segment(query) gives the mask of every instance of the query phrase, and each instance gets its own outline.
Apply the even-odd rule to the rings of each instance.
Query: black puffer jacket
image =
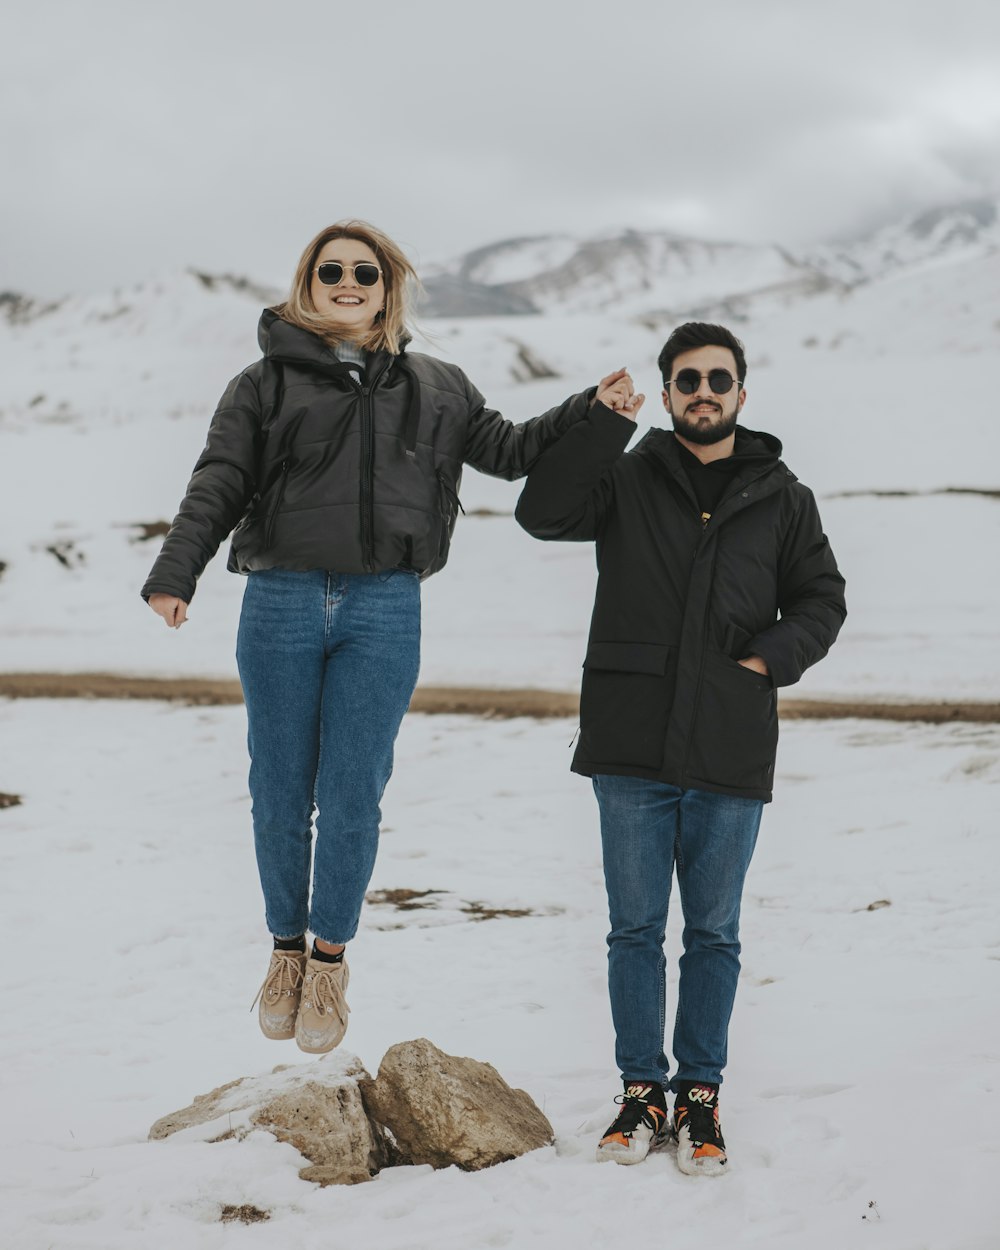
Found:
[[[183,501],[141,594],[166,593],[190,602],[198,578],[224,538],[235,528],[228,568],[241,573],[276,567],[360,573],[405,567],[427,576],[444,567],[459,506],[459,488],[463,464],[509,480],[522,477],[541,452],[587,412],[587,395],[577,395],[543,416],[515,426],[490,408],[458,367],[421,354],[372,353],[360,383],[322,340],[264,310],[257,336],[265,356],[231,381],[218,406]]]
[[[737,427],[735,454],[740,463],[710,518],[704,526],[672,432],[652,429],[630,454],[621,455],[636,426],[598,403],[588,417],[538,460],[528,477],[515,514],[523,527],[539,539],[596,540],[599,578],[583,678],[580,737],[572,768],[586,775],[606,773],[644,777],[678,786],[770,800],[778,732],[775,687],[792,684],[829,650],[846,615],[843,581],[822,528],[814,497],[781,462],[779,440]],[[771,677],[762,676],[736,663],[754,653],[767,660]]]

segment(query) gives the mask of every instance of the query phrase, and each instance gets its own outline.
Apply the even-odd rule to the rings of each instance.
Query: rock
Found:
[[[355,1056],[339,1050],[312,1062],[276,1067],[271,1073],[232,1081],[194,1099],[193,1104],[161,1118],[150,1128],[149,1139],[158,1140],[183,1132],[187,1140],[215,1142],[243,1138],[255,1130],[264,1130],[296,1149],[309,1163],[299,1171],[300,1178],[323,1185],[359,1183],[392,1164],[409,1163],[478,1170],[552,1143],[552,1127],[525,1091],[511,1089],[490,1064],[447,1055],[425,1039],[394,1045],[386,1054],[374,1081]]]
[[[280,1141],[289,1143],[311,1162],[298,1173],[303,1178],[323,1185],[335,1183],[351,1184],[367,1180],[396,1157],[382,1126],[369,1122],[359,1089],[359,1080],[371,1078],[355,1056],[339,1051],[314,1062],[276,1068],[270,1074],[233,1081],[195,1099],[191,1105],[159,1119],[150,1130],[150,1140],[162,1139],[185,1129],[198,1140],[216,1141],[243,1137],[256,1128],[270,1132]]]
[[[272,1133],[278,1140],[291,1144],[314,1165],[300,1170],[300,1178],[322,1184],[353,1184],[368,1180],[389,1162],[390,1153],[384,1132],[368,1120],[357,1082],[352,1081],[330,1086],[317,1081],[307,1081],[303,1085],[268,1102],[252,1114],[251,1123]]]
[[[244,1079],[237,1079],[214,1089],[207,1094],[197,1095],[191,1105],[162,1117],[153,1124],[148,1135],[148,1140],[159,1140],[192,1126],[211,1123],[231,1111],[243,1110],[250,1103],[245,1101],[235,1099],[231,1102],[225,1097],[229,1091],[233,1090],[244,1084]]]
[[[525,1091],[512,1089],[492,1066],[472,1059],[449,1056],[424,1038],[392,1046],[383,1059],[376,1079],[362,1078],[358,1085],[371,1120],[390,1128],[404,1161],[439,1168],[454,1165],[473,1172],[553,1143],[554,1135],[551,1125]]]

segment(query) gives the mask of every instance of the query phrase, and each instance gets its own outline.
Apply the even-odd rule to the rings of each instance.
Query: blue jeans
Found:
[[[420,586],[416,574],[398,570],[368,576],[275,569],[250,573],[245,591],[237,643],[237,658],[247,711],[254,840],[268,928],[275,937],[292,938],[309,931],[324,941],[337,945],[353,938],[377,853],[381,798],[392,769],[394,742],[418,677],[420,633]],[[317,811],[314,854],[312,832],[314,807]]]
[[[665,1015],[665,960],[663,949],[672,876],[676,867],[684,925],[673,1051],[677,1066],[672,1088],[690,1080],[720,1084],[727,1057],[727,1036],[740,966],[739,919],[743,885],[756,842],[763,802],[625,776],[596,775],[592,780],[600,809],[605,877],[609,902],[609,988],[616,1039],[616,1059],[624,1080],[655,1081],[668,1088],[669,1063],[664,1051]]]

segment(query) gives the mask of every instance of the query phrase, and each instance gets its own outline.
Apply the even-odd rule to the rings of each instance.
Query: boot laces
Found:
[[[614,1101],[623,1107],[608,1133],[617,1132],[630,1135],[641,1123],[654,1132],[658,1131],[662,1122],[650,1111],[649,1098],[653,1091],[650,1086],[630,1085],[623,1094],[617,1095]]]
[[[305,978],[306,986],[304,993],[308,995],[312,1006],[320,1016],[330,1012],[336,1015],[341,1023],[345,1024],[350,1010],[345,997],[342,984],[342,977],[343,964],[335,964],[320,970],[311,969]]]
[[[719,1120],[718,1097],[712,1093],[710,1098],[703,1100],[689,1095],[678,1109],[678,1131],[684,1122],[688,1124],[690,1138],[693,1143],[723,1146],[723,1140]]]
[[[266,976],[251,1006],[251,1012],[263,996],[277,999],[284,995],[295,995],[301,990],[303,981],[303,962],[300,952],[286,952],[278,951],[274,953]]]

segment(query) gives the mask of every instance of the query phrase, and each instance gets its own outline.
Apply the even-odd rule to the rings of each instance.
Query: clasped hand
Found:
[[[645,400],[644,394],[635,394],[632,378],[626,369],[622,368],[604,377],[598,385],[594,402],[600,402],[609,408],[634,421]]]

